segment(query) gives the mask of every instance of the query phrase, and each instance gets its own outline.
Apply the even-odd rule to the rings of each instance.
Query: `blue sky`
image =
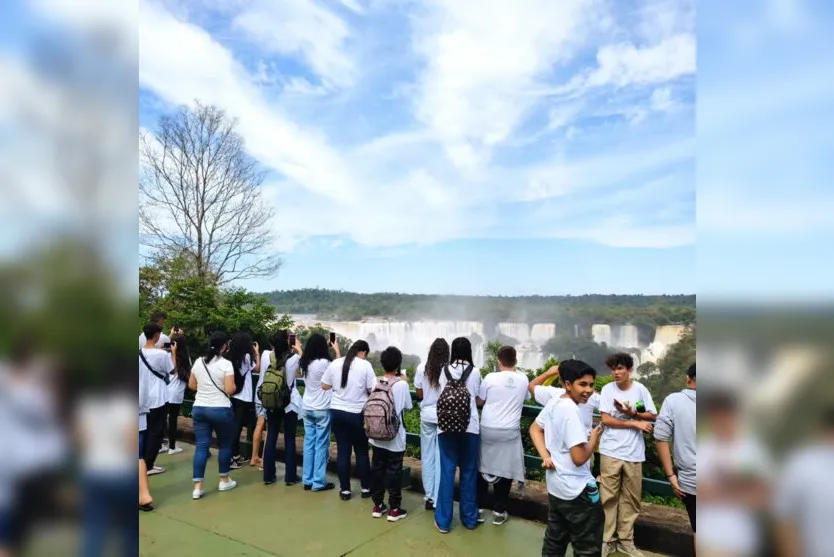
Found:
[[[386,0],[280,0],[183,2],[147,0],[140,4],[140,126],[152,132],[157,116],[196,99],[221,106],[237,119],[249,152],[269,171],[263,194],[275,209],[276,250],[282,252],[285,264],[277,279],[243,281],[247,288],[266,290],[317,286],[362,291],[436,292],[470,294],[693,293],[695,289],[695,60],[694,3],[687,1],[526,0],[517,2],[489,1],[474,11],[470,2]]]

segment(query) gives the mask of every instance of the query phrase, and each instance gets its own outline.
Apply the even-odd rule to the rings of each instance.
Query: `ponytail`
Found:
[[[218,331],[211,334],[209,345],[208,349],[204,357],[204,362],[207,364],[222,355],[223,348],[229,341],[229,336],[224,332]]]
[[[442,338],[437,338],[431,345],[424,370],[425,376],[430,386],[435,387],[439,387],[439,380],[441,372],[444,366],[448,365],[450,356],[450,348],[448,342]]]
[[[343,365],[341,383],[341,388],[344,389],[347,385],[348,378],[350,369],[355,358],[358,353],[363,352],[367,353],[370,352],[370,348],[367,342],[363,340],[358,340],[352,344],[345,357]]]

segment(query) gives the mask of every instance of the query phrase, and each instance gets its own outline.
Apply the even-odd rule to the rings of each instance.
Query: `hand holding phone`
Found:
[[[330,332],[329,337],[330,338],[329,342],[332,346],[333,345],[336,343],[336,333],[334,332]]]
[[[297,338],[295,333],[291,333],[289,336],[289,346],[291,349],[295,348],[296,344]]]

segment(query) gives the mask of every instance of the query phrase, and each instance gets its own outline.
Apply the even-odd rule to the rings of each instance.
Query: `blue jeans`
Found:
[[[432,501],[436,502],[438,497],[440,473],[439,472],[439,454],[437,424],[422,421],[421,424],[421,456],[423,489],[426,497]]]
[[[285,482],[294,482],[298,481],[296,458],[296,431],[298,423],[298,414],[294,412],[272,411],[267,410],[267,434],[263,457],[264,477],[264,482],[272,482],[277,479],[276,462],[276,448],[279,431],[282,425],[284,430]]]
[[[118,537],[122,557],[139,556],[137,541],[139,532],[135,509],[136,487],[135,475],[129,474],[122,476],[117,475],[105,476],[97,474],[84,477],[83,485],[84,491],[84,540],[81,555],[85,557],[102,557],[109,537]]]
[[[304,421],[305,432],[303,455],[303,484],[312,486],[314,490],[323,488],[326,484],[326,471],[329,458],[330,432],[330,424],[331,418],[329,410],[306,410]]]
[[[337,468],[340,484],[340,491],[350,492],[351,449],[356,454],[356,463],[360,479],[360,485],[362,490],[371,490],[371,478],[368,440],[364,428],[363,417],[361,413],[353,413],[337,410],[331,410],[332,427],[337,445]]]
[[[209,456],[212,431],[214,431],[219,445],[218,466],[220,476],[228,476],[232,457],[232,447],[234,432],[234,415],[231,408],[193,406],[192,411],[192,417],[196,446],[193,462],[193,478],[195,482],[204,480],[207,461]]]
[[[455,477],[455,469],[460,467],[460,518],[463,525],[470,530],[477,527],[478,512],[477,495],[477,482],[479,451],[479,435],[468,433],[440,433],[438,437],[440,460],[440,477],[438,498],[436,502],[435,519],[437,525],[444,530],[450,530],[453,516]]]

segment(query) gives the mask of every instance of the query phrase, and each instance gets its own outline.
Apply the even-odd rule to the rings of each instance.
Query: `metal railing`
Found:
[[[675,496],[669,482],[651,478],[643,477],[643,492],[651,495],[668,497]],[[525,453],[525,465],[528,470],[534,469],[541,470],[542,460],[538,455]],[[535,419],[542,410],[541,406],[524,405],[522,409],[522,417]],[[419,434],[406,432],[406,442],[408,446],[419,448],[421,443]],[[251,449],[254,430],[248,426],[246,441],[241,441],[241,445],[246,445]],[[190,412],[194,400],[186,397],[181,408],[181,412]],[[599,476],[599,456],[597,452],[594,462],[594,476]],[[411,391],[412,400],[417,403],[416,391]],[[304,387],[304,379],[297,379],[298,386]],[[257,384],[258,373],[253,373],[254,383]],[[594,422],[598,424],[599,416],[594,415]]]

